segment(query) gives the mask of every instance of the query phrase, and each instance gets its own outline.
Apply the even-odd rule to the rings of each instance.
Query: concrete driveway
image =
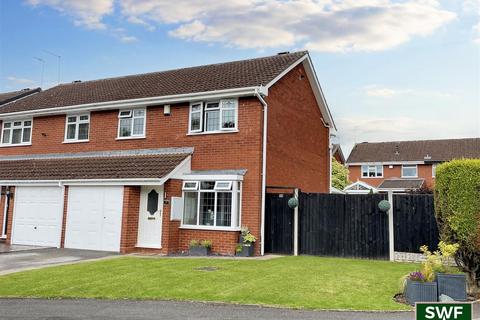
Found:
[[[109,257],[119,255],[115,253],[96,251],[68,249],[47,248],[36,248],[29,250],[14,251],[0,254],[0,275],[21,271],[40,268],[53,265],[69,264],[84,261]]]

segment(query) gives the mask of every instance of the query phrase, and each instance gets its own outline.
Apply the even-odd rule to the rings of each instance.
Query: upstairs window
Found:
[[[27,145],[31,143],[32,129],[32,120],[20,120],[18,121],[7,121],[3,122],[2,128],[2,132],[1,145]]]
[[[67,116],[66,130],[65,137],[65,141],[71,142],[72,141],[88,141],[89,137],[89,132],[90,116],[87,114],[83,115],[71,115]]]
[[[224,99],[219,101],[201,102],[195,102],[190,105],[190,114],[189,133],[215,132],[234,131],[237,129],[238,115],[238,99]]]
[[[183,183],[184,201],[183,226],[207,229],[224,228],[238,228],[240,224],[241,183],[238,181],[186,181]]]
[[[417,165],[402,165],[402,178],[414,178],[418,176],[417,171]]]
[[[367,178],[383,177],[383,165],[362,165],[361,167],[362,173],[362,177]]]
[[[436,173],[436,169],[438,165],[439,164],[432,164],[432,177],[434,177],[435,179]]]
[[[119,121],[118,138],[138,138],[145,137],[146,115],[146,109],[134,109],[130,110],[119,110]]]

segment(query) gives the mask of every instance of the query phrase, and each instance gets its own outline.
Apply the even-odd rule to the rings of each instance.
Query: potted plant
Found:
[[[453,257],[458,250],[459,246],[458,244],[448,244],[442,241],[441,240],[438,246],[438,250],[434,252],[430,252],[427,246],[423,246],[420,248],[427,260],[431,260],[431,264],[435,265],[435,276],[438,287],[438,296],[445,295],[457,301],[467,301],[467,282],[466,275],[460,272],[459,269],[454,266],[455,265]]]
[[[194,256],[206,256],[210,254],[212,246],[212,241],[208,240],[204,240],[200,241],[196,240],[191,240],[189,244],[189,255]]]
[[[256,242],[256,238],[250,231],[247,227],[242,227],[240,236],[239,240],[240,240],[239,244],[237,244],[236,249],[236,256],[249,257],[254,255],[254,243]]]
[[[413,305],[417,302],[433,302],[437,301],[438,296],[437,291],[437,283],[432,279],[428,279],[421,271],[417,271],[409,274],[406,278],[404,292],[406,300],[409,304]]]

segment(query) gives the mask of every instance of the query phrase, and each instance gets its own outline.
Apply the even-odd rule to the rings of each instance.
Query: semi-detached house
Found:
[[[263,254],[264,202],[266,186],[296,186],[307,192],[328,192],[330,171],[330,133],[334,124],[319,84],[308,52],[294,52],[261,58],[108,79],[63,84],[0,106],[1,141],[0,146],[0,232],[7,243],[126,252],[150,250],[168,254],[187,250],[190,240],[212,239],[214,252],[233,255],[241,226],[247,226],[257,238],[256,253]]]

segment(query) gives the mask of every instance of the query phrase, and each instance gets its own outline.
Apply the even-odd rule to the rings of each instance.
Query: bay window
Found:
[[[145,136],[146,116],[146,109],[133,109],[129,110],[119,110],[119,119],[118,138],[141,138]]]
[[[219,101],[199,102],[195,102],[190,105],[190,112],[189,133],[215,132],[234,131],[237,129],[238,115],[238,99],[224,99]]]
[[[383,177],[383,165],[362,165],[361,168],[362,173],[362,177],[367,178]]]
[[[208,229],[223,228],[238,228],[240,223],[241,182],[237,181],[184,181],[183,186],[184,209],[182,225],[188,227],[195,227]]]
[[[3,122],[2,129],[1,145],[28,145],[31,143],[32,129],[32,120],[18,120],[16,121],[7,121]]]

